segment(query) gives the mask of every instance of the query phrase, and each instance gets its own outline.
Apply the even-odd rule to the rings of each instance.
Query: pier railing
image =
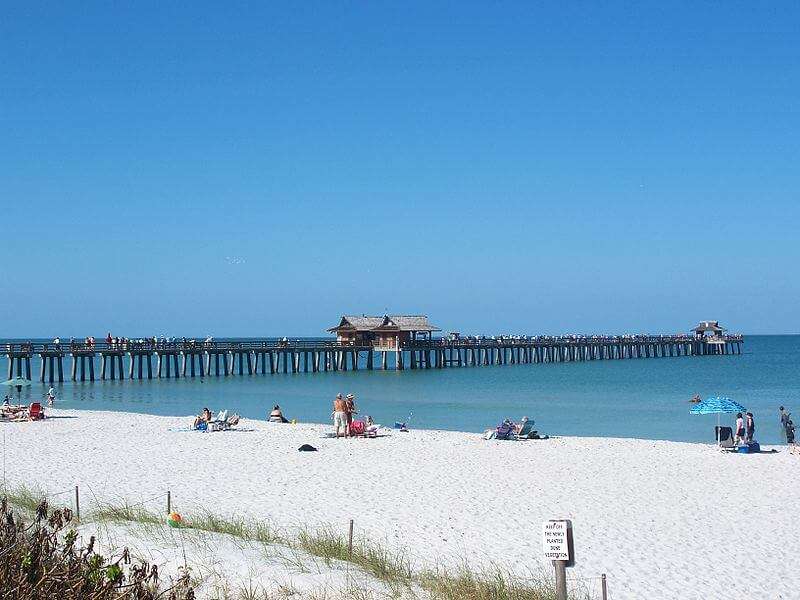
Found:
[[[99,361],[99,379],[182,377],[242,374],[289,373],[388,368],[388,356],[393,355],[394,369],[403,370],[406,364],[412,369],[491,365],[544,363],[639,358],[741,354],[743,335],[696,336],[689,334],[669,335],[577,336],[460,337],[455,339],[409,340],[396,347],[383,340],[373,344],[360,344],[329,339],[305,340],[273,339],[251,340],[125,340],[90,342],[73,340],[67,343],[45,342],[7,342],[0,345],[0,353],[6,357],[8,379],[15,375],[31,380],[33,359],[38,355],[40,359],[39,380],[52,382],[64,380],[64,358],[72,355],[70,377],[73,381],[95,381],[95,362]]]
[[[535,346],[542,345],[575,346],[590,344],[663,344],[696,342],[743,342],[742,334],[733,334],[713,337],[699,338],[692,335],[677,334],[673,335],[576,336],[541,336],[519,337],[464,337],[456,339],[411,340],[402,343],[400,347],[328,340],[291,340],[273,339],[238,341],[208,341],[186,340],[175,341],[129,340],[114,342],[101,341],[94,343],[75,341],[58,343],[52,342],[15,342],[0,345],[0,354],[80,353],[133,352],[167,352],[192,353],[206,351],[249,352],[290,350],[299,351],[326,350],[371,351],[421,350],[443,348],[486,348]]]

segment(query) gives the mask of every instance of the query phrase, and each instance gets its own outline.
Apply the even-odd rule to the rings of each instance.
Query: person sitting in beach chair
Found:
[[[270,413],[268,419],[269,422],[280,423],[289,423],[288,419],[285,418],[279,405],[275,405],[273,409]]]
[[[207,431],[225,431],[230,429],[238,424],[240,419],[239,414],[234,414],[228,417],[228,410],[223,410],[218,413],[217,417],[210,420],[207,424]]]
[[[205,430],[208,426],[208,423],[213,420],[213,415],[210,410],[206,407],[204,407],[202,413],[194,418],[194,422],[192,428],[195,429]]]
[[[523,416],[519,424],[514,425],[516,429],[515,434],[518,439],[528,439],[533,432],[533,428],[535,421],[532,419],[528,419],[528,416]]]
[[[501,440],[511,440],[516,439],[516,433],[517,429],[515,424],[511,420],[507,419],[497,426],[496,431],[494,438]]]

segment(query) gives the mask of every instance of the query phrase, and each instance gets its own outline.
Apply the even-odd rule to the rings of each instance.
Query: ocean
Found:
[[[178,416],[197,414],[206,406],[214,410],[228,409],[245,417],[264,419],[276,403],[290,420],[330,423],[331,404],[336,392],[356,394],[360,415],[370,415],[379,423],[391,425],[396,421],[407,421],[412,428],[443,429],[480,432],[506,418],[518,419],[524,415],[535,419],[537,431],[551,435],[625,437],[713,443],[716,417],[689,414],[691,396],[730,396],[755,414],[756,438],[763,443],[781,443],[777,409],[781,405],[800,416],[800,336],[746,336],[742,355],[611,360],[569,363],[505,365],[405,371],[355,371],[195,378],[55,383],[58,409],[125,411]],[[21,391],[23,403],[42,399],[50,386],[37,381]],[[732,425],[734,415],[721,415],[722,423]],[[0,373],[7,373],[6,357],[0,359]],[[34,371],[38,371],[38,356],[34,362]]]

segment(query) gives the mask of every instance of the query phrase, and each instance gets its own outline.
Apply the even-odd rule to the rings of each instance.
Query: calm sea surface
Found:
[[[800,336],[747,336],[742,355],[640,359],[547,364],[490,366],[423,370],[309,373],[151,380],[98,381],[55,384],[60,408],[141,412],[162,415],[191,415],[208,406],[214,411],[226,408],[252,418],[263,419],[274,404],[280,404],[288,418],[316,422],[329,422],[331,402],[337,392],[356,394],[360,413],[372,415],[378,423],[389,424],[410,418],[411,427],[481,431],[508,417],[517,419],[524,415],[535,418],[539,432],[560,435],[630,437],[687,441],[713,441],[714,416],[690,416],[688,399],[695,395],[729,395],[755,414],[757,439],[763,443],[780,442],[777,407],[784,404],[800,421]],[[41,399],[49,386],[36,381],[22,392],[23,402]],[[733,415],[722,415],[722,422],[731,424]],[[0,362],[4,378],[7,366],[4,356]],[[38,371],[38,356],[32,366]]]

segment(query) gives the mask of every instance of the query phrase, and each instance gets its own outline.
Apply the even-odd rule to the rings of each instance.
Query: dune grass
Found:
[[[291,531],[280,531],[267,522],[226,517],[204,512],[187,519],[186,530],[227,535],[243,541],[260,543],[266,547],[282,547],[294,552],[321,559],[329,566],[337,564],[353,565],[361,572],[388,586],[388,595],[377,596],[371,591],[356,587],[350,590],[333,592],[320,591],[318,597],[323,599],[350,600],[370,600],[379,598],[416,598],[420,596],[433,600],[555,600],[554,583],[546,578],[522,578],[498,568],[487,570],[477,570],[466,564],[455,570],[438,569],[414,571],[406,552],[389,549],[381,544],[362,538],[354,539],[351,554],[347,537],[330,527],[315,528],[301,527]],[[164,527],[167,516],[146,510],[143,506],[123,504],[103,504],[83,516],[82,523],[125,523],[145,525],[145,534],[156,535],[149,527]],[[0,490],[10,504],[33,513],[44,496],[41,492],[25,488]],[[224,598],[279,598],[274,592],[262,594],[253,589],[239,591],[233,595],[224,594]],[[590,594],[571,594],[571,600],[590,600]]]
[[[22,486],[23,487],[11,488],[1,487],[0,494],[7,499],[8,503],[29,513],[34,513],[41,502],[46,496],[43,492]]]

